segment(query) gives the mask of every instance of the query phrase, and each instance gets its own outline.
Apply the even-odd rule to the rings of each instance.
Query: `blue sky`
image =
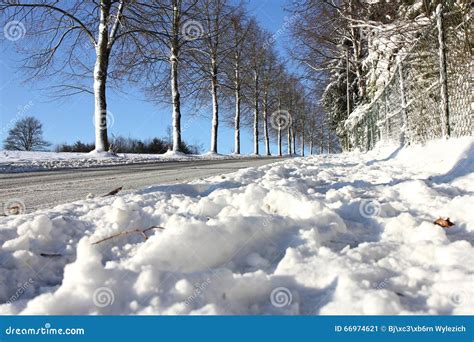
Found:
[[[66,98],[58,101],[44,95],[44,91],[40,91],[33,83],[23,83],[24,75],[17,67],[17,61],[22,57],[15,53],[13,47],[3,46],[1,50],[0,61],[0,140],[3,142],[9,129],[17,117],[24,115],[31,115],[37,117],[43,124],[44,138],[54,144],[65,142],[71,143],[79,139],[86,142],[92,142],[94,138],[93,113],[93,95],[80,95]],[[136,90],[131,90],[127,96],[108,90],[108,109],[114,117],[114,122],[110,129],[109,134],[145,139],[157,136],[165,138],[167,129],[171,122],[171,109],[167,106],[160,106],[144,101],[144,96]],[[287,0],[248,0],[248,8],[250,13],[256,17],[264,28],[273,33],[282,27],[288,13],[283,10]],[[189,113],[193,110],[184,103],[183,116],[183,139],[190,143],[202,143],[206,152],[209,148],[210,134],[210,120],[203,116],[192,119]],[[233,129],[220,124],[219,139],[219,152],[227,154],[233,152]],[[242,138],[242,153],[251,153],[253,150],[250,131],[244,130]],[[283,53],[283,44],[284,36],[280,36],[276,43],[279,50]],[[6,40],[2,41],[6,44],[14,44]],[[125,86],[122,91],[126,91]]]

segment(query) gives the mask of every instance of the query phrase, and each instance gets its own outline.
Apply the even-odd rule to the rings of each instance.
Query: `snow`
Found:
[[[181,152],[169,150],[162,156],[169,158],[184,158],[189,156]]]
[[[107,198],[88,199],[25,215],[0,218],[0,314],[211,314],[329,315],[350,314],[376,315],[383,314],[474,314],[474,211],[474,138],[430,142],[426,145],[402,148],[381,145],[369,152],[297,158],[186,184],[154,187],[144,191]],[[93,243],[118,233],[153,226],[165,227],[147,232],[147,240],[140,234],[116,237],[98,244]],[[439,217],[449,217],[456,225],[446,230],[431,223]]]
[[[249,158],[249,156],[243,155],[229,155],[211,154],[207,153],[202,155],[188,155],[178,152],[169,151],[164,154],[131,154],[103,152],[94,151],[87,153],[61,152],[38,152],[12,151],[0,150],[0,173],[5,172],[18,172],[37,171],[72,168],[83,168],[140,163],[151,163],[164,161],[203,160],[219,160],[230,159]]]
[[[91,152],[87,153],[87,157],[92,158],[112,158],[117,157],[119,156],[115,153],[111,152],[92,150]]]

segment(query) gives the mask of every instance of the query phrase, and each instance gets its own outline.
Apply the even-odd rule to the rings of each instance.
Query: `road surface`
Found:
[[[233,172],[243,168],[260,166],[282,160],[278,158],[253,159],[225,160],[206,160],[136,164],[80,169],[67,169],[56,171],[47,171],[4,174],[0,174],[0,201],[2,205],[10,199],[21,199],[25,204],[27,213],[40,209],[50,208],[56,205],[84,199],[90,194],[101,196],[119,187],[123,187],[123,191],[128,191],[142,189],[152,185],[182,183],[201,178]]]

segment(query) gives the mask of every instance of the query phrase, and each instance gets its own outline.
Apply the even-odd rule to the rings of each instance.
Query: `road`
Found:
[[[142,189],[152,185],[182,183],[201,178],[233,172],[244,168],[262,166],[282,159],[276,158],[249,159],[234,160],[206,160],[171,162],[164,162],[122,165],[81,169],[66,169],[62,170],[5,174],[0,174],[0,201],[3,208],[3,203],[11,199],[21,199],[25,204],[27,213],[40,209],[49,208],[59,204],[85,199],[88,194],[102,195],[122,186],[124,191],[128,191]]]

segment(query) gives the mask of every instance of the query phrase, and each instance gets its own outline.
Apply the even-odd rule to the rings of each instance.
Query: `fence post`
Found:
[[[440,72],[441,106],[441,114],[442,134],[443,138],[449,138],[451,133],[449,118],[449,106],[447,78],[446,48],[445,42],[445,38],[443,20],[443,8],[442,4],[438,4],[436,11],[437,20],[439,51],[439,64]]]
[[[368,117],[366,117],[364,121],[365,121],[365,139],[366,139],[365,143],[366,147],[366,151],[369,151],[370,149],[370,138],[369,134],[370,128],[370,118]]]
[[[397,64],[399,75],[399,84],[401,97],[402,113],[403,122],[402,123],[402,142],[405,143],[405,141],[407,134],[406,134],[409,130],[408,121],[407,108],[406,110],[407,105],[405,93],[404,81],[402,60],[398,54],[397,56]]]
[[[349,60],[349,48],[347,48],[346,51],[346,100],[347,104],[346,105],[347,113],[347,117],[349,117],[351,113],[351,109],[350,96],[351,98],[350,91],[350,79]]]
[[[372,111],[370,113],[370,147],[372,150],[375,146],[374,131],[374,115]]]
[[[386,132],[388,142],[390,139],[391,141],[391,128],[389,115],[388,111],[387,96],[387,86],[388,86],[384,81],[384,88],[383,92],[384,100],[384,109],[386,125]]]

